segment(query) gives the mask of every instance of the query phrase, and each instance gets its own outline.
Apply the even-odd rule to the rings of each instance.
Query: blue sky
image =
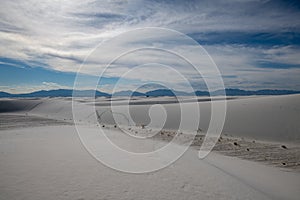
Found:
[[[221,73],[226,87],[255,90],[256,89],[283,89],[300,90],[300,5],[298,1],[239,0],[227,1],[222,0],[210,1],[160,1],[156,0],[146,1],[119,1],[115,0],[107,1],[89,0],[85,1],[77,0],[54,1],[48,0],[36,1],[32,0],[24,1],[19,0],[11,1],[5,0],[1,2],[0,15],[0,90],[13,93],[28,92],[43,89],[72,88],[78,70],[85,59],[99,43],[110,40],[119,35],[137,29],[147,27],[158,27],[171,29],[184,33],[199,43],[209,54],[217,65]],[[169,72],[157,66],[147,66],[149,67],[127,76],[117,90],[131,89],[150,82],[160,82],[165,85],[168,80],[172,88],[179,90],[186,90],[185,84],[172,76]],[[81,85],[82,89],[90,89],[90,84],[99,78],[95,74],[104,67],[110,54],[119,50],[136,45],[134,34],[125,38],[110,43],[109,49],[95,59],[86,60],[86,67],[83,71],[87,85]],[[149,63],[153,62],[173,66],[185,76],[197,90],[205,89],[205,84],[184,65],[153,52],[138,55],[139,63]],[[133,58],[129,56],[118,62],[105,72],[101,80],[100,89],[109,93],[117,79],[135,66],[137,57]],[[186,48],[187,45],[168,36],[168,40],[173,40],[173,49]],[[138,43],[153,44],[150,35]],[[156,76],[153,71],[163,78],[155,80]],[[153,33],[156,37],[166,37],[166,35],[157,35]],[[162,42],[159,46],[170,45]]]

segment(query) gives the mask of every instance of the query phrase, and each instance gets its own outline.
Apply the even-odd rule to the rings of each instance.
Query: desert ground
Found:
[[[123,145],[134,151],[152,150],[171,141],[176,133],[180,119],[180,110],[178,99],[171,97],[161,97],[153,98],[135,97],[130,99],[130,111],[135,124],[131,124],[123,118],[117,126],[109,106],[113,101],[115,106],[121,110],[127,105],[128,99],[123,97],[89,99],[85,98],[66,98],[0,99],[0,199],[139,199],[298,199],[300,195],[300,95],[277,96],[228,97],[226,119],[222,133],[212,152],[204,159],[198,159],[198,151],[208,128],[211,113],[210,108],[211,102],[224,101],[224,99],[216,97],[212,98],[200,97],[196,99],[181,97],[182,106],[190,107],[199,106],[201,118],[196,136],[190,148],[185,152],[183,156],[166,168],[153,172],[141,174],[132,174],[117,171],[106,166],[93,158],[82,144],[76,130],[72,112],[72,104],[79,108],[81,115],[76,124],[87,134],[92,134],[96,129],[103,128],[117,144]],[[152,105],[162,104],[168,116],[164,124],[163,129],[158,131],[148,125],[151,121],[148,113]],[[139,143],[122,136],[121,128],[127,130],[133,135],[140,136],[156,134],[151,138],[146,139]],[[177,144],[185,143],[184,138],[190,137],[189,131],[196,131],[187,129],[181,130],[182,138]],[[90,113],[91,107],[95,108],[97,119]],[[95,139],[101,143],[103,136],[99,135]]]

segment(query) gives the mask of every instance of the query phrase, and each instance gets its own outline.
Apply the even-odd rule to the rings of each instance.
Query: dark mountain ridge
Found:
[[[43,97],[72,97],[73,95],[77,97],[86,97],[93,96],[100,97],[123,96],[142,96],[149,97],[172,96],[217,96],[224,95],[224,90],[217,90],[210,93],[207,91],[203,91],[199,90],[192,93],[167,89],[161,89],[153,90],[143,93],[135,91],[134,92],[129,90],[125,91],[121,91],[111,94],[103,92],[96,90],[83,90],[61,89],[55,90],[42,90],[29,93],[16,94],[12,94],[5,92],[0,92],[0,98],[10,98]],[[288,90],[273,90],[269,89],[252,91],[253,90],[249,90],[233,89],[229,88],[225,90],[227,96],[240,96],[263,95],[281,95],[296,94],[300,94],[300,91]]]

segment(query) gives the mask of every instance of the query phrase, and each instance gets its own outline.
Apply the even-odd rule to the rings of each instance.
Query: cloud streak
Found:
[[[91,0],[83,1],[77,0],[55,1],[46,0],[38,1],[33,0],[23,1],[19,0],[13,1],[6,0],[1,3],[0,16],[0,57],[24,62],[33,67],[37,66],[64,72],[77,72],[81,63],[96,45],[117,35],[137,28],[150,27],[170,28],[185,33],[200,43],[208,51],[219,67],[223,75],[226,86],[244,88],[262,88],[266,87],[290,89],[300,89],[299,81],[296,77],[300,75],[299,71],[300,63],[299,57],[300,53],[300,20],[299,5],[294,1],[267,1],[249,0],[245,1],[235,0],[230,2],[221,0],[213,1],[134,1],[101,1]],[[193,76],[193,72],[182,63],[169,56],[163,57],[150,52],[139,56],[139,63],[163,63],[179,68],[196,86],[199,78]],[[132,42],[135,36],[112,43],[109,52],[114,52],[134,46],[152,45],[154,38],[150,35],[141,41]],[[135,58],[129,57],[114,65],[107,73],[107,77],[117,77],[135,65]],[[107,63],[110,55],[104,55],[96,59],[91,58],[87,64],[90,70],[83,72],[92,75]],[[189,49],[188,45],[175,41],[171,44],[162,43],[157,45],[171,45],[175,48]],[[142,82],[149,80],[146,73],[129,78],[138,79]],[[168,41],[172,41],[172,36],[166,35],[157,35],[153,35],[161,38],[168,37]],[[178,82],[175,86],[179,87],[183,84]],[[12,63],[7,62],[11,67],[15,67]],[[5,60],[1,59],[2,64],[5,64]]]

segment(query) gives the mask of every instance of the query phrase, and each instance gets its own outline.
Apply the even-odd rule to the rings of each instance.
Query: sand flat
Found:
[[[3,114],[0,114],[0,130],[8,130],[18,128],[25,128],[38,126],[61,125],[70,124],[70,122],[67,122],[60,120],[51,119],[39,116],[30,115],[26,114],[16,114],[18,113],[5,114],[1,113]]]

